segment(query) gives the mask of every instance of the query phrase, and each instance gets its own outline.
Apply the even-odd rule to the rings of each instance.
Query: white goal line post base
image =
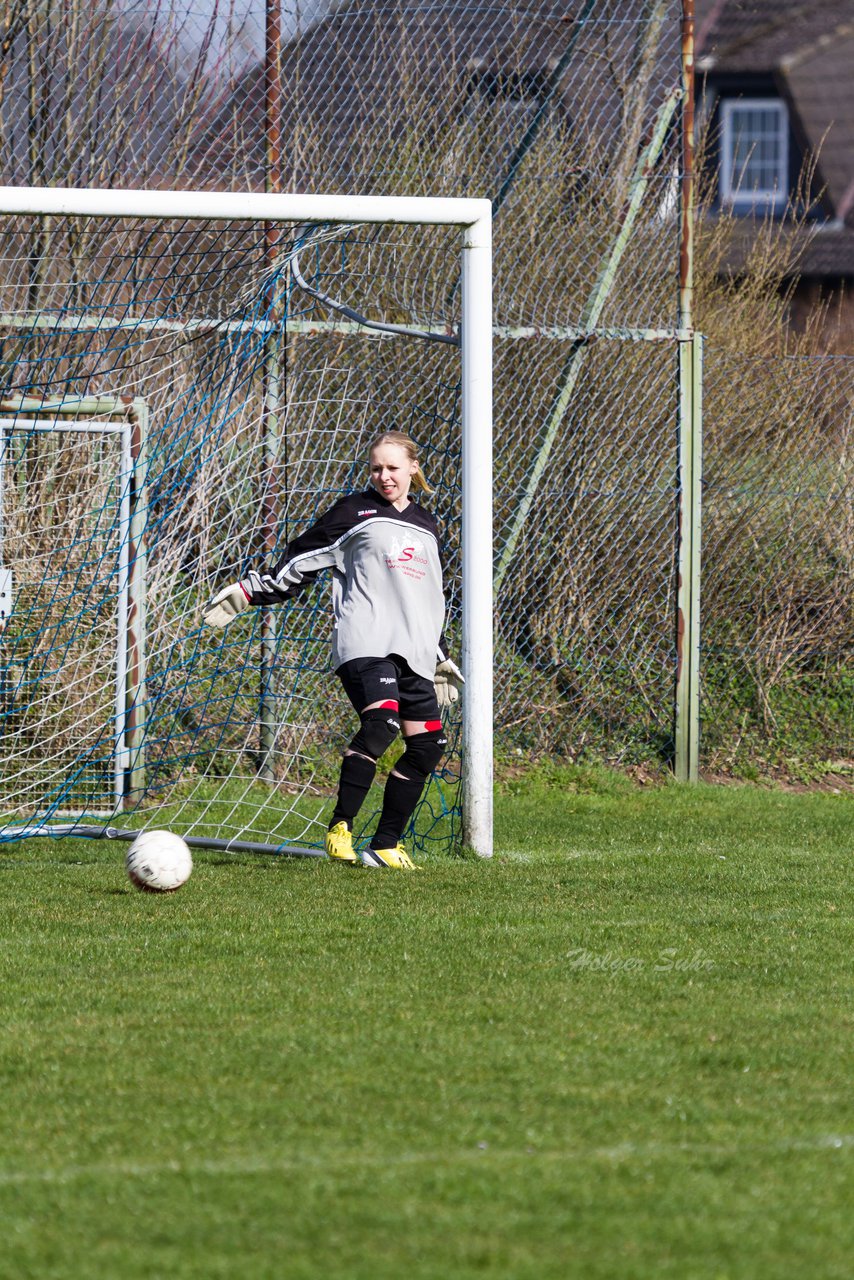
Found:
[[[489,199],[213,192],[85,189],[0,186],[0,214],[17,215],[189,220],[256,221],[262,223],[410,225],[457,227],[461,233],[462,477],[462,601],[463,647],[461,662],[466,684],[463,702],[462,757],[463,844],[483,858],[493,853],[493,607],[492,268],[492,206]]]

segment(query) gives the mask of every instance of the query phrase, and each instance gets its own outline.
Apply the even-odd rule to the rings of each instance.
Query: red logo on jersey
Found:
[[[417,539],[412,544],[405,544],[394,535],[387,545],[387,549],[384,553],[385,562],[388,568],[401,573],[407,577],[419,580],[424,579],[428,562],[424,552],[424,543]]]

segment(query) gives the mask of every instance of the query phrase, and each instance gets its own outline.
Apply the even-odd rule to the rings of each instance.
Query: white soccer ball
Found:
[[[165,830],[142,831],[133,841],[128,850],[125,863],[128,876],[135,887],[143,891],[164,893],[178,890],[188,879],[192,870],[192,859],[189,847],[180,836]]]

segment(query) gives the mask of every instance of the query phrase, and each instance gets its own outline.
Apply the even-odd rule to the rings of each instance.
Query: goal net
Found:
[[[331,608],[326,574],[311,590],[275,608],[249,610],[221,633],[202,627],[201,606],[219,587],[275,560],[286,543],[342,494],[367,487],[367,445],[380,430],[400,429],[416,438],[445,539],[446,633],[467,677],[465,696],[448,714],[449,753],[425,790],[408,836],[421,853],[469,846],[491,852],[491,665],[489,205],[482,201],[5,189],[0,193],[0,841],[35,835],[130,836],[142,827],[167,826],[198,846],[319,854],[334,798],[340,755],[357,724],[330,666]],[[360,816],[356,838],[369,835],[393,749]]]

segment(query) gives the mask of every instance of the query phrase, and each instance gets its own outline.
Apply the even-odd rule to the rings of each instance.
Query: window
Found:
[[[788,199],[788,118],[785,104],[775,98],[723,100],[721,107],[721,198],[724,203],[743,208],[769,204],[776,208],[782,207]]]
[[[465,94],[465,113],[467,117],[481,116],[490,108],[507,122],[518,121],[526,124],[539,108],[545,93],[549,74],[547,69],[510,70],[498,68],[479,62],[470,65]]]

